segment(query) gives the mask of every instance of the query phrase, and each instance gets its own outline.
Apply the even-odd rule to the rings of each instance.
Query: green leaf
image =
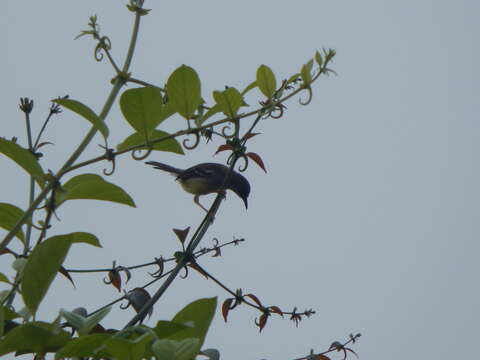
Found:
[[[242,97],[243,96],[248,92],[258,86],[257,81],[254,81],[248,85],[241,93]]]
[[[312,81],[312,76],[311,72],[313,65],[313,60],[311,60],[302,66],[300,74],[305,84],[309,85]]]
[[[181,341],[177,341],[168,339],[161,339],[154,342],[152,346],[152,350],[155,355],[157,360],[189,360],[195,358],[199,351],[199,347],[200,341],[196,338],[189,338]]]
[[[14,323],[10,321],[12,320],[20,317],[22,316],[18,314],[7,306],[4,306],[0,307],[0,338],[2,338],[4,334],[5,328],[5,322],[7,322]],[[0,296],[0,300],[2,298],[1,294]],[[10,293],[8,290],[5,292]],[[1,345],[1,340],[0,343]]]
[[[230,118],[234,118],[236,115],[238,110],[242,104],[243,100],[242,96],[236,88],[231,87],[221,92],[219,91],[213,91],[213,96],[217,104],[220,108],[222,112]]]
[[[78,330],[79,335],[86,335],[111,311],[111,307],[108,307],[88,317],[85,317],[79,314],[62,309],[59,314],[66,319],[74,328]]]
[[[160,124],[164,120],[168,117],[168,112],[164,109],[163,100],[160,89],[150,86],[148,87],[129,89],[123,93],[120,99],[120,105],[122,113],[131,126],[139,133],[144,134],[148,134]]]
[[[173,72],[169,78],[166,86],[168,97],[168,101],[175,111],[187,119],[189,119],[193,117],[195,111],[201,102],[201,85],[199,77],[194,69],[185,65],[182,65]]]
[[[108,138],[109,131],[106,125],[103,120],[98,117],[94,111],[87,106],[78,101],[70,99],[63,98],[61,99],[56,99],[52,100],[52,101],[76,113],[81,116],[88,121],[103,135],[105,139]]]
[[[76,232],[68,234],[71,238],[72,243],[86,243],[91,245],[97,247],[101,248],[102,247],[97,237],[94,235],[90,233],[82,232]]]
[[[168,118],[174,114],[176,113],[176,111],[172,105],[170,104],[172,103],[166,103],[162,108],[161,121],[162,121]]]
[[[86,318],[85,328],[82,330],[86,333],[89,333],[96,325],[108,315],[111,309],[111,307],[107,307]]]
[[[297,73],[291,76],[290,77],[287,81],[287,84],[297,81],[301,76],[300,73]]]
[[[7,276],[2,273],[0,273],[0,282],[9,283],[11,282],[9,281]]]
[[[94,174],[82,174],[68,180],[56,194],[57,207],[67,200],[80,199],[88,199],[108,201],[119,203],[135,207],[135,204],[131,197],[120,187],[104,180],[101,176]]]
[[[198,352],[203,344],[206,335],[216,310],[217,300],[216,298],[210,298],[200,299],[191,303],[174,316],[175,317],[171,320],[176,323],[185,325],[190,327],[184,330],[171,335],[169,339],[180,341],[190,338],[194,338],[199,339],[198,348],[195,350]]]
[[[172,138],[166,140],[152,144],[152,149],[159,151],[170,152],[178,154],[184,154],[183,150],[181,146],[176,139]],[[121,151],[136,145],[144,144],[146,142],[144,134],[138,133],[134,133],[126,138],[123,142],[117,145],[117,150]],[[149,135],[149,140],[159,139],[166,137],[171,135],[167,133],[159,130],[153,130]],[[145,146],[138,149],[149,149]]]
[[[3,315],[5,320],[12,320],[21,317],[21,315],[20,315],[11,309],[5,306],[3,306],[2,305],[1,310],[3,310]]]
[[[3,302],[5,298],[6,299],[10,294],[10,290],[3,290],[1,291],[0,292],[0,302],[4,303]]]
[[[11,309],[5,306],[3,306],[2,309],[3,309],[4,317],[5,320],[12,320],[20,317],[22,316]]]
[[[55,359],[61,359],[69,357],[78,357],[80,358],[93,357],[96,355],[97,351],[101,349],[107,340],[108,340],[114,335],[107,333],[101,333],[95,334],[82,336],[72,339],[63,347],[55,354]]]
[[[320,53],[318,52],[320,51],[316,51],[315,55],[315,59],[317,63],[321,68],[323,64],[323,59]]]
[[[2,306],[0,309],[0,338],[2,338],[4,334],[5,316],[5,309],[7,309],[7,308]]]
[[[0,342],[0,355],[4,355],[13,352],[17,352],[21,354],[30,353],[42,353],[47,351],[53,351],[65,345],[69,341],[70,336],[66,331],[59,329],[54,325],[42,322],[30,322],[16,327],[7,333]]]
[[[74,312],[70,312],[66,310],[62,309],[61,308],[60,313],[60,314],[74,329],[78,330],[79,334],[81,335],[86,334],[86,333],[82,331],[86,326],[86,318]]]
[[[72,242],[70,235],[60,235],[49,238],[35,247],[32,252],[25,267],[22,282],[22,295],[25,304],[33,314],[36,312],[50,285],[55,277],[67,254]]]
[[[43,177],[44,176],[44,172],[35,156],[28,150],[13,142],[0,137],[0,152],[14,161],[32,176],[39,185],[40,187],[44,186],[45,181]]]
[[[190,328],[190,326],[188,326],[180,324],[170,321],[158,321],[157,324],[153,329],[156,334],[159,338],[167,338],[176,333],[186,329]]]
[[[119,360],[138,360],[143,359],[146,351],[146,346],[152,339],[152,334],[147,333],[140,336],[134,340],[129,340],[117,338],[111,338],[105,343],[107,351],[114,357]]]
[[[261,65],[257,70],[256,77],[256,81],[260,90],[266,97],[271,98],[275,92],[276,88],[276,80],[275,76],[273,72],[269,67],[265,65]]]
[[[13,205],[6,203],[0,203],[0,227],[8,231],[9,231],[15,226],[18,221],[23,215],[24,211],[17,207]],[[16,234],[16,235],[23,243],[25,238],[21,228]]]

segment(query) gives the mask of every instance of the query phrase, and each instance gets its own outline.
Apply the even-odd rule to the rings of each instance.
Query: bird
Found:
[[[179,169],[166,164],[154,161],[149,161],[145,163],[157,169],[170,173],[175,176],[177,180],[185,191],[194,195],[194,202],[208,213],[208,211],[199,201],[200,196],[212,193],[222,193],[227,189],[231,190],[239,196],[244,202],[246,209],[248,209],[248,197],[250,193],[250,185],[248,181],[244,176],[233,170],[232,169],[227,179],[226,177],[230,170],[227,166],[217,163],[202,163],[186,169]]]

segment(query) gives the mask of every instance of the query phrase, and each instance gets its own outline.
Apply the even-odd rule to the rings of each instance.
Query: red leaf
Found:
[[[258,298],[253,294],[248,294],[243,296],[248,297],[252,299],[259,307],[263,308],[263,306]]]
[[[59,272],[63,275],[71,282],[74,287],[75,288],[76,288],[73,280],[67,270],[62,266],[61,266],[59,270]]]
[[[120,292],[121,290],[121,286],[122,282],[121,280],[120,273],[116,270],[111,270],[110,272],[109,270],[108,276],[111,284]]]
[[[185,228],[187,229],[181,230],[177,229],[173,229],[174,232],[177,236],[179,240],[182,244],[185,242],[187,236],[190,229],[190,227]]]
[[[266,172],[265,166],[262,159],[261,158],[258,154],[251,152],[247,153],[246,156],[250,158],[255,162],[256,162],[258,166],[259,166]]]
[[[247,140],[255,136],[261,134],[259,133],[247,133],[249,134],[245,135],[244,139]]]
[[[227,144],[222,144],[224,145],[220,145],[214,155],[218,154],[220,152],[224,151],[229,150],[233,151],[233,147],[231,145]]]
[[[43,142],[39,144],[37,144],[39,145],[35,148],[38,149],[43,146],[48,145],[55,145],[51,142]]]
[[[313,358],[316,360],[331,360],[330,358],[322,354],[317,354],[319,355],[313,355]]]
[[[270,311],[274,313],[276,313],[282,316],[283,318],[283,313],[281,309],[277,306],[273,306],[269,307]]]
[[[259,332],[261,332],[265,326],[267,322],[268,318],[268,313],[265,313],[261,315],[258,323],[257,326],[259,326]]]
[[[192,268],[197,271],[201,274],[206,277],[207,281],[209,279],[208,274],[204,272],[205,271],[196,264],[194,263],[190,263],[186,266],[190,266],[188,267]]]
[[[222,305],[222,314],[224,318],[225,322],[227,322],[227,320],[228,314],[231,309],[231,305],[234,300],[234,298],[229,298],[225,300]]]

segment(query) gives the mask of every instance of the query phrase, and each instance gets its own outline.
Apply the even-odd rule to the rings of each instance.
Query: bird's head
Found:
[[[247,200],[250,193],[250,185],[247,179],[242,175],[236,172],[232,172],[228,188],[234,192],[242,199],[244,203],[246,208],[248,209],[248,202]]]

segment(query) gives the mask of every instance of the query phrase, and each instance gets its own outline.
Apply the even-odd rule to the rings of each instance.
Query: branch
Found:
[[[209,248],[203,248],[194,252],[194,257],[197,258],[212,252],[218,252],[218,250],[226,246],[233,245],[237,245],[241,242],[245,242],[245,239],[234,239],[234,240]],[[106,272],[110,272],[116,268],[100,268],[98,269],[66,269],[64,270],[70,273],[87,273]],[[132,270],[150,266],[158,265],[158,261],[153,261],[147,263],[125,267],[122,269]],[[163,259],[163,262],[170,262],[178,260],[174,257],[171,258]]]

